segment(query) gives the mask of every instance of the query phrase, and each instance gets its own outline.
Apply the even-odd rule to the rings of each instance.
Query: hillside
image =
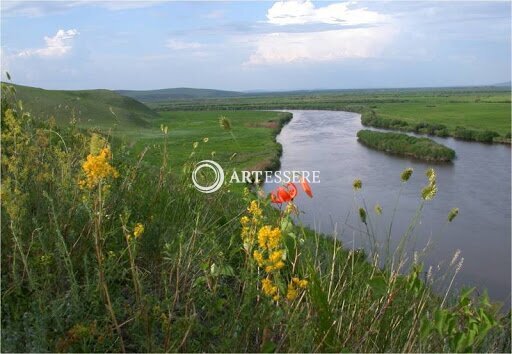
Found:
[[[85,127],[112,127],[117,123],[119,127],[127,128],[132,127],[142,127],[149,126],[149,120],[158,117],[156,113],[143,104],[129,97],[122,96],[113,91],[103,89],[93,90],[49,90],[13,84],[16,90],[16,98],[22,101],[25,108],[35,116],[46,119],[52,116],[60,123],[67,123],[75,117],[79,125]]]
[[[167,88],[169,89],[147,90],[120,90],[114,91],[123,96],[130,97],[143,102],[161,102],[176,99],[194,99],[217,98],[239,97],[246,95],[241,92],[210,89],[182,88]]]

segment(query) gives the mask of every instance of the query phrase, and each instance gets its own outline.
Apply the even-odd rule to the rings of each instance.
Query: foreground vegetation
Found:
[[[367,130],[361,130],[357,133],[358,141],[369,147],[389,153],[430,161],[448,162],[455,158],[455,151],[428,138],[419,138],[400,133],[389,133]]]
[[[2,264],[2,351],[51,351],[74,352],[136,351],[153,352],[182,351],[193,352],[216,351],[242,352],[383,351],[510,351],[509,317],[501,317],[498,306],[489,302],[486,296],[477,297],[469,290],[453,297],[448,283],[443,294],[437,296],[430,289],[433,280],[429,271],[425,279],[420,257],[407,262],[406,246],[413,237],[414,219],[395,252],[383,251],[375,241],[381,235],[372,229],[372,219],[382,213],[382,208],[367,209],[361,181],[353,182],[360,224],[350,226],[369,242],[369,253],[344,249],[339,241],[324,237],[300,226],[298,207],[288,198],[277,211],[263,192],[237,194],[227,185],[213,195],[198,193],[189,183],[190,170],[214,139],[205,135],[201,141],[191,140],[182,165],[171,144],[194,122],[184,120],[170,143],[171,129],[163,125],[158,129],[162,137],[160,159],[147,160],[147,150],[125,144],[120,135],[114,137],[101,130],[82,130],[75,124],[58,125],[27,113],[15,97],[4,92],[2,103]],[[223,119],[222,128],[215,119],[220,138],[231,139],[241,152],[254,142],[239,137],[245,129]],[[419,198],[418,213],[437,192],[435,171],[429,170]],[[455,256],[446,279],[453,279],[460,268],[460,260]],[[405,188],[413,170],[406,170],[396,184]],[[274,130],[265,129],[256,141],[265,141]],[[454,208],[447,218],[451,222],[457,216]]]

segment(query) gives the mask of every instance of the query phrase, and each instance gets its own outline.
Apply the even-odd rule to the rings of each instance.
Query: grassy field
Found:
[[[57,90],[48,90],[18,85],[11,85],[16,91],[17,98],[23,102],[27,110],[41,119],[48,119],[53,116],[58,124],[68,124],[74,120],[81,127],[87,128],[100,127],[116,128],[122,130],[127,130],[148,127],[151,120],[157,117],[156,113],[140,102],[128,97],[120,95],[110,90],[77,90],[73,91]]]
[[[247,109],[327,109],[360,112],[371,109],[380,117],[387,119],[399,119],[412,125],[423,122],[431,124],[444,124],[450,132],[458,126],[479,131],[494,131],[503,137],[510,133],[511,125],[511,108],[510,91],[496,88],[475,88],[473,89],[371,90],[348,91],[344,92],[288,93],[282,93],[271,96],[260,95],[252,97],[216,99],[197,99],[193,100],[181,99],[168,102],[150,103],[151,107],[164,111],[171,110],[197,109],[212,110],[224,109],[228,110]]]
[[[446,125],[450,130],[460,126],[476,130],[488,130],[495,131],[504,136],[510,132],[510,103],[498,102],[494,103],[488,102],[447,102],[429,99],[425,99],[414,103],[392,104],[378,105],[375,110],[379,116],[391,119],[400,119],[412,124],[423,122]],[[492,99],[498,99],[502,96],[496,96]]]
[[[123,132],[118,136],[125,141],[134,143],[137,152],[149,145],[148,160],[158,164],[161,160],[165,141],[167,141],[169,158],[172,162],[172,167],[178,167],[178,172],[193,152],[196,159],[213,159],[221,164],[227,170],[232,168],[254,170],[278,167],[281,148],[279,144],[275,142],[275,136],[281,128],[284,123],[291,119],[291,114],[275,112],[241,111],[232,112],[218,111],[181,112],[177,111],[161,113],[158,118],[152,120],[149,128],[135,130],[128,132]],[[221,128],[219,120],[223,115],[231,122],[231,131],[227,131]],[[161,125],[168,127],[168,135],[162,134]],[[193,147],[197,141],[197,148]]]
[[[112,128],[111,121],[97,120],[91,130],[62,119],[56,123],[28,112],[17,96],[2,94],[2,177],[1,270],[2,313],[1,350],[5,352],[440,352],[510,352],[510,316],[500,315],[499,304],[491,304],[486,295],[476,296],[471,289],[455,295],[451,291],[450,280],[457,275],[457,256],[444,276],[447,286],[434,294],[431,279],[420,260],[405,253],[412,234],[405,232],[395,253],[380,252],[372,242],[377,236],[371,225],[383,210],[366,206],[363,181],[353,181],[354,199],[360,222],[350,231],[372,244],[368,252],[345,249],[339,241],[300,226],[300,206],[288,201],[276,208],[266,193],[256,189],[236,194],[228,184],[213,194],[202,194],[191,186],[190,175],[175,166],[189,167],[213,152],[237,169],[262,163],[280,154],[274,136],[288,115],[273,112],[166,112],[147,120],[147,125]],[[436,177],[434,171],[427,171],[422,197],[418,197],[418,213],[435,197]],[[396,176],[397,194],[407,188],[412,169]],[[224,129],[218,122],[220,113],[227,115],[232,129]],[[453,209],[443,222],[451,222],[458,213]],[[308,203],[323,203],[313,197]]]

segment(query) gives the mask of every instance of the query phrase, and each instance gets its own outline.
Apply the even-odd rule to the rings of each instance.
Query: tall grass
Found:
[[[375,253],[347,249],[336,239],[323,236],[292,221],[298,207],[291,204],[277,211],[262,192],[240,194],[230,191],[229,185],[210,195],[199,193],[191,186],[188,173],[171,170],[165,158],[160,166],[146,164],[143,153],[133,158],[128,147],[119,145],[108,136],[97,137],[72,125],[62,127],[30,117],[6,87],[2,103],[2,260],[2,351],[104,352],[108,351],[185,352],[272,352],[353,351],[364,352],[407,351],[510,351],[509,322],[485,296],[478,298],[467,292],[443,301],[422,278],[422,265],[414,262],[410,268],[380,267]],[[371,211],[359,204],[364,212],[361,228],[363,236],[372,237]],[[189,171],[195,162],[192,157],[183,170]],[[86,184],[92,170],[97,178]],[[92,158],[94,169],[83,164]],[[99,160],[103,148],[110,151]]]

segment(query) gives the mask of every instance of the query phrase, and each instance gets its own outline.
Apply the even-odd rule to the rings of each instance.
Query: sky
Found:
[[[509,81],[511,74],[511,1],[342,1],[335,2],[300,0],[283,1],[235,2],[98,1],[1,1],[1,68],[3,81],[7,70],[15,83],[51,89],[135,89],[140,90],[179,87],[209,88],[231,90],[276,90],[432,87],[492,84]]]

